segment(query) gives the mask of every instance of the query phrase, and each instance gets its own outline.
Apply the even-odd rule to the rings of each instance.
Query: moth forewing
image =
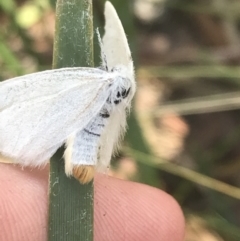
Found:
[[[29,101],[33,99],[39,98],[52,95],[58,95],[62,91],[66,90],[75,86],[87,86],[95,85],[95,88],[97,83],[101,82],[104,77],[106,72],[97,68],[75,67],[73,68],[67,68],[48,70],[30,74],[25,75],[0,82],[0,111],[4,110],[3,109],[20,102]]]
[[[68,68],[66,69],[45,71],[8,80],[0,84],[1,101],[0,118],[0,154],[11,159],[16,163],[23,165],[39,166],[45,164],[54,153],[66,140],[70,135],[84,128],[101,109],[107,98],[107,92],[111,81],[114,77],[112,73],[92,68]],[[71,79],[68,81],[69,75]],[[51,86],[48,87],[47,83]]]
[[[131,76],[134,76],[131,54],[125,33],[121,22],[114,7],[113,6],[108,0],[105,4],[105,9],[104,13],[105,17],[105,33],[103,37],[103,51],[105,54],[107,59],[107,63],[109,68],[112,69],[119,65],[123,65],[123,66],[127,67],[128,71],[132,72]],[[128,65],[132,65],[132,68]]]

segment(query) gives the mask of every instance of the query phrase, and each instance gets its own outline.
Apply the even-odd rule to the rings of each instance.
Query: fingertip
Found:
[[[35,240],[46,240],[46,234],[47,226],[46,228],[47,212],[47,196],[48,168],[42,169],[19,168],[19,166],[15,165],[0,164],[0,181],[1,185],[0,194],[0,240],[9,240],[13,241],[22,240],[26,241]]]
[[[160,203],[159,202],[163,203],[163,206],[158,205],[158,208],[156,208],[156,213],[161,216],[161,222],[162,228],[160,232],[161,232],[162,238],[161,240],[172,241],[182,241],[184,240],[185,228],[185,219],[182,210],[176,200],[171,196],[164,192],[160,190],[158,190],[157,198],[156,199],[156,203]]]
[[[101,175],[96,175],[95,182],[95,200],[94,227],[95,240],[104,241],[112,240],[117,241],[127,240],[136,241],[146,240],[177,241],[182,241],[184,233],[184,220],[182,212],[176,201],[169,195],[158,189],[141,184],[126,181]],[[0,195],[0,220],[2,224],[0,227],[0,240],[46,240],[47,232],[47,211],[48,169],[39,170],[24,169],[10,165],[2,164],[0,167],[0,180],[1,184]]]
[[[179,241],[183,241],[184,231],[184,219],[183,214],[177,202],[172,197],[161,190],[137,183],[129,182],[118,179],[112,178],[102,175],[98,175],[95,180],[95,205],[96,209],[95,216],[95,236],[96,240],[113,240],[117,241],[126,240],[139,241],[144,240]]]

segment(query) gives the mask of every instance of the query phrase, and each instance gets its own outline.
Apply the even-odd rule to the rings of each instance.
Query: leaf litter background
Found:
[[[174,196],[184,210],[187,224],[185,241],[235,241],[240,240],[240,103],[240,3],[236,0],[144,0],[126,1],[114,0],[113,2],[123,22],[135,60],[138,88],[133,107],[134,111],[129,120],[129,131],[121,151],[112,163],[110,174],[117,177],[147,183],[162,189]],[[47,69],[51,69],[55,14],[54,9],[55,1],[45,0],[26,1],[22,0],[0,1],[0,80],[24,74]],[[96,26],[103,26],[102,1],[93,0]],[[96,53],[96,64],[99,59]]]

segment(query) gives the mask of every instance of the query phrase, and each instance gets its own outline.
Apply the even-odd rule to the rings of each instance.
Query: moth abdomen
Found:
[[[121,99],[117,99],[119,100],[114,100],[114,104],[116,104],[116,105],[120,103],[121,101]]]
[[[111,115],[107,112],[103,112],[105,113],[99,113],[99,116],[103,118],[109,118],[110,116]]]
[[[83,130],[90,135],[96,136],[100,137],[100,134],[87,130],[89,129],[84,128]]]

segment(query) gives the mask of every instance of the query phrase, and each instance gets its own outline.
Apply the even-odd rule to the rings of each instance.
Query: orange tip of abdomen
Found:
[[[72,176],[74,176],[80,183],[85,184],[86,184],[93,180],[95,171],[95,166],[91,165],[77,165],[79,166],[74,165],[72,171]]]

